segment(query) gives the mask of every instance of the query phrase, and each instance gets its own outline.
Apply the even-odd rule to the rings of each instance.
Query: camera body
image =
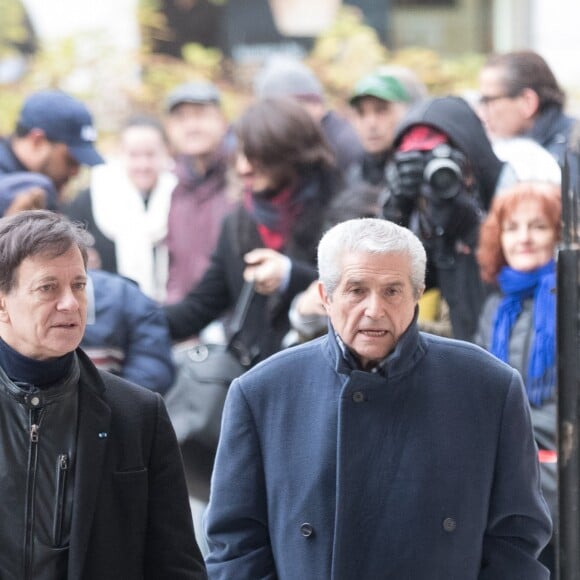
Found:
[[[446,143],[441,143],[428,150],[418,150],[398,151],[386,168],[386,186],[383,197],[382,211],[383,217],[407,227],[412,227],[424,242],[438,238],[445,238],[451,248],[457,239],[468,239],[470,243],[481,216],[476,188],[471,178],[470,165],[464,153]]]
[[[463,153],[447,144],[440,144],[427,151],[418,150],[404,151],[395,153],[392,162],[386,167],[386,178],[387,184],[394,197],[405,198],[406,202],[415,201],[422,195],[433,200],[450,200],[457,196],[462,189],[467,165],[467,159]]]

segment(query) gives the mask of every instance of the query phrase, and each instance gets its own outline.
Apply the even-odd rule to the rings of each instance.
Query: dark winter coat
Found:
[[[508,363],[517,370],[525,380],[527,372],[530,351],[533,344],[534,333],[533,320],[533,303],[531,299],[523,302],[522,310],[513,326],[509,341]],[[556,434],[557,430],[557,412],[556,399],[546,401],[541,407],[531,406],[531,413],[535,439],[539,449],[556,452],[557,448]],[[473,341],[487,350],[491,348],[492,330],[496,313],[502,298],[501,294],[495,292],[486,300],[480,316],[478,330]],[[544,496],[550,508],[553,518],[556,518],[558,509],[557,464],[545,462],[541,464],[542,488]]]
[[[105,579],[142,580],[202,580],[206,578],[203,562],[195,540],[179,450],[165,407],[160,396],[107,373],[98,371],[80,348],[76,355],[79,363],[77,427],[71,426],[75,440],[73,445],[71,478],[66,480],[72,487],[73,506],[70,527],[66,576],[59,575],[59,580],[101,580]],[[48,409],[51,404],[50,391],[42,392],[37,396],[17,400],[17,391],[13,388],[0,391],[2,422],[2,457],[15,457],[6,446],[13,446],[25,439],[24,445],[32,447],[25,432],[12,432],[22,414],[26,423],[32,400],[36,398],[54,415],[59,409]],[[39,507],[49,502],[52,517],[53,503],[50,498],[53,473],[47,470],[37,482],[38,500],[35,505]],[[10,524],[10,509],[15,509],[18,518],[24,519],[24,506],[7,503],[3,507],[2,527]],[[43,446],[43,441],[51,442],[50,417],[37,428],[37,445]],[[14,466],[0,465],[4,479],[9,478]],[[26,466],[28,461],[26,452],[19,459]],[[12,413],[10,422],[6,420],[8,409]],[[57,545],[53,551],[64,549]],[[35,578],[46,577],[36,574]]]
[[[414,322],[388,358],[385,376],[351,369],[343,359],[332,330],[326,336],[282,352],[235,380],[228,393],[205,525],[211,551],[206,560],[210,577],[215,580],[391,580],[449,580],[548,579],[548,572],[535,559],[551,535],[549,512],[540,492],[538,463],[525,393],[519,374],[475,345],[419,333]]]
[[[534,122],[534,125],[526,135],[534,140],[551,153],[560,164],[562,164],[565,152],[570,143],[570,137],[577,120],[564,114],[561,108],[554,105],[547,108],[538,115]]]
[[[160,306],[142,292],[134,282],[119,275],[99,270],[88,270],[90,285],[87,289],[89,309],[89,318],[81,346],[99,367],[112,372],[132,382],[163,394],[168,390],[173,383],[175,372],[171,349],[172,345],[166,319]]]

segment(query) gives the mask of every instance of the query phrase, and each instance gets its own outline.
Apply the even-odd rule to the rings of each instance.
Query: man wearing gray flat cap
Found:
[[[209,104],[220,105],[221,100],[221,96],[218,88],[211,83],[203,81],[194,81],[182,84],[177,87],[167,96],[166,103],[166,110],[169,114],[175,108],[184,103],[196,104],[200,105]]]
[[[209,264],[211,253],[216,245],[222,219],[234,204],[226,194],[226,176],[229,158],[234,148],[228,129],[228,125],[221,106],[221,95],[219,89],[211,83],[203,80],[195,80],[180,85],[170,92],[165,101],[165,124],[168,136],[175,158],[178,183],[173,193],[169,214],[167,245],[169,253],[169,268],[166,301],[172,303],[179,301],[200,279]]]

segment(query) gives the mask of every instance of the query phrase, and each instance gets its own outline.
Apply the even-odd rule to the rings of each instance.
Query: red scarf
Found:
[[[265,247],[279,251],[285,246],[291,234],[293,226],[302,206],[294,197],[295,189],[288,186],[272,197],[254,196],[251,190],[244,191],[244,203],[246,208],[256,221],[258,231]]]

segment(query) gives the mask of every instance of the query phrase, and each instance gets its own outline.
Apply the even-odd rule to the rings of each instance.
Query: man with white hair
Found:
[[[227,397],[206,522],[210,551],[206,561],[210,578],[248,580],[257,578],[287,580],[351,579],[488,580],[502,578],[548,579],[548,572],[536,559],[551,534],[550,517],[539,487],[539,468],[525,393],[520,374],[474,345],[421,333],[417,327],[417,302],[424,289],[426,255],[422,243],[410,230],[381,219],[365,218],[341,222],[326,233],[318,246],[319,290],[331,323],[326,336],[277,354],[233,382]]]

